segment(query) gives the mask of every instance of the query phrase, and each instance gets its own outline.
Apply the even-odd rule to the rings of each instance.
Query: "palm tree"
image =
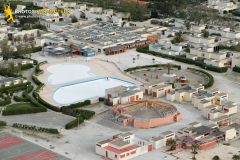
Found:
[[[240,160],[240,155],[233,155],[232,160]]]
[[[170,149],[169,150],[171,151],[176,149],[176,140],[172,139],[168,139],[166,143],[166,144]]]
[[[136,58],[131,59],[133,60],[133,63],[135,63]]]
[[[191,149],[192,147],[193,158],[191,159],[196,160],[196,154],[197,154],[200,147],[199,144],[195,143],[193,143]]]
[[[155,63],[155,58],[152,59],[153,63]]]
[[[216,155],[211,159],[214,160],[220,160],[220,157],[217,155]]]
[[[5,39],[1,41],[0,40],[0,45],[1,51],[2,51],[0,55],[2,56],[4,60],[7,60],[12,57],[13,51],[9,44],[8,45],[8,41],[9,40]]]
[[[191,25],[190,21],[185,21],[185,26],[187,30],[190,30],[191,29]]]
[[[23,38],[26,43],[28,40],[28,35],[26,34],[25,33]]]

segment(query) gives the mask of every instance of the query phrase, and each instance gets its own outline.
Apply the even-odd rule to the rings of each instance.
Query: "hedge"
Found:
[[[234,66],[232,70],[235,72],[236,72],[240,73],[240,67],[236,66]]]
[[[8,124],[4,121],[0,121],[0,127],[5,126]]]
[[[31,68],[33,68],[33,64],[30,63],[28,64],[21,65],[21,70],[27,70]]]
[[[15,128],[17,128],[29,130],[40,132],[43,132],[53,134],[59,134],[59,131],[57,129],[53,128],[49,128],[39,127],[31,125],[22,124],[14,123],[12,126]]]
[[[81,102],[69,105],[70,106],[64,106],[61,108],[73,108],[71,109],[75,108],[78,108],[86,106],[91,104],[91,101],[90,100],[86,100],[83,102]]]
[[[36,101],[47,108],[57,112],[60,112],[61,110],[59,107],[52,105],[42,99],[39,94],[35,91],[33,92],[33,96],[36,100]]]
[[[168,66],[165,64],[154,64],[156,65],[151,65],[139,66],[126,69],[125,71],[128,72],[140,69],[148,68],[152,68],[157,67]],[[178,65],[174,65],[172,66],[178,68],[179,71],[181,69],[181,66]]]
[[[34,103],[15,103],[17,104],[8,105],[4,111],[3,109],[2,115],[6,116],[9,115],[13,115],[26,114],[37,113],[42,112],[46,112],[47,110],[43,106],[39,106]]]
[[[0,106],[5,106],[9,104],[11,104],[11,97],[7,96],[9,97],[4,97],[3,100],[0,100]]]
[[[84,119],[82,117],[78,117],[80,118],[77,118],[71,121],[65,125],[65,129],[70,129],[74,128],[78,126],[78,124],[80,124],[84,122]]]
[[[204,84],[203,83],[204,88],[208,88],[212,86],[214,83],[214,77],[210,74],[209,73],[202,70],[197,69],[193,68],[189,68],[187,69],[195,71],[200,72],[208,77],[208,83]]]
[[[204,62],[199,61],[195,61],[191,59],[181,56],[176,56],[168,55],[152,51],[149,51],[149,47],[147,46],[148,47],[144,47],[138,48],[136,49],[138,53],[139,52],[147,54],[156,56],[164,58],[166,58],[181,62],[189,64],[198,66],[204,69],[220,73],[227,72],[228,68],[226,67],[217,67],[205,64]]]
[[[14,96],[13,99],[17,102],[28,102],[30,101],[26,98],[17,96]]]
[[[40,81],[38,79],[36,76],[32,76],[32,79],[34,82],[35,83],[38,85],[42,85],[44,84]]]
[[[227,50],[240,52],[240,44],[233,46],[228,46],[220,45],[219,48],[221,50]]]
[[[35,74],[37,75],[43,72],[44,71],[40,69],[40,66],[46,63],[47,63],[47,61],[43,61],[43,62],[38,63],[35,68]]]
[[[62,113],[68,115],[75,117],[77,117],[79,115],[85,120],[87,120],[91,118],[95,115],[95,112],[94,111],[79,109],[63,108],[62,109]]]

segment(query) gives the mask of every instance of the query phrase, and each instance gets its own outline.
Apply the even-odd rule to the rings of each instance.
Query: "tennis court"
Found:
[[[0,159],[3,160],[70,160],[58,154],[39,146],[32,143],[28,141],[22,139],[18,137],[8,133],[4,132],[0,132]]]

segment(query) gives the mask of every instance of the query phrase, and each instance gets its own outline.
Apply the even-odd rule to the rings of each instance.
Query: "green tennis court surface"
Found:
[[[39,146],[32,143],[28,141],[22,139],[18,137],[8,133],[4,132],[0,132],[0,160],[70,160],[58,154]]]

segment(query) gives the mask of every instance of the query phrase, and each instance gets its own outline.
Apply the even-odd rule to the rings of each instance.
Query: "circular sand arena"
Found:
[[[130,103],[123,105],[121,105],[113,106],[112,110],[115,117],[123,120],[124,127],[125,126],[131,125],[135,128],[151,128],[159,126],[176,122],[181,120],[181,115],[178,111],[173,105],[159,101],[155,100],[147,100],[145,101],[139,101]]]

